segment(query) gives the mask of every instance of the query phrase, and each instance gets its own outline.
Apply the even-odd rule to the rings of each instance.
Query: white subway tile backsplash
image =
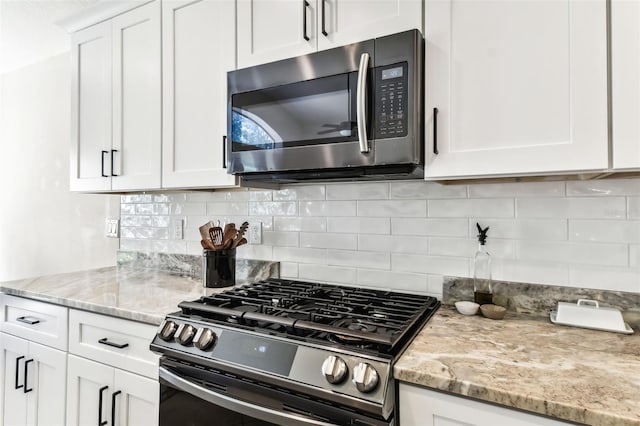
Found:
[[[288,202],[249,202],[249,215],[253,216],[256,215],[287,216],[292,216],[297,214],[297,202],[286,201]]]
[[[428,200],[428,217],[472,217],[477,216],[498,218],[514,216],[514,203],[513,199],[504,199],[493,198],[489,199],[432,200]]]
[[[391,233],[395,235],[409,235],[432,236],[442,236],[461,237],[468,236],[468,219],[429,219],[407,218],[391,218]]]
[[[326,233],[314,233],[300,232],[300,247],[323,248],[354,250],[357,248],[357,234]]]
[[[327,232],[333,232],[354,233],[361,234],[390,234],[390,218],[347,217],[329,217],[327,220]]]
[[[516,200],[516,216],[519,218],[575,218],[622,219],[626,217],[625,197],[607,197],[561,198],[542,198],[525,198]]]
[[[623,221],[613,220],[609,221],[589,220],[569,220],[569,239],[576,241],[615,242],[640,243],[640,221]]]
[[[286,187],[276,191],[273,191],[272,196],[274,201],[289,200],[325,200],[325,186],[321,185],[316,185],[314,186],[298,186]]]
[[[417,254],[418,253],[427,254],[429,250],[428,238],[420,236],[395,236],[373,235],[362,234],[358,236],[358,250],[363,251],[368,251]]]
[[[385,201],[357,201],[357,216],[383,217],[426,217],[426,201],[422,200],[389,200]]]
[[[134,194],[121,196],[121,249],[202,255],[198,226],[212,220],[224,223],[263,222],[263,244],[245,245],[236,250],[238,257],[281,261],[281,276],[441,296],[443,275],[473,276],[472,258],[477,246],[475,222],[490,227],[487,249],[492,254],[493,278],[501,280],[612,289],[640,292],[640,179],[611,180],[574,182],[488,183],[444,185],[416,180],[412,181],[341,183],[284,186],[278,191],[240,189],[159,194]],[[172,220],[184,220],[184,239],[174,241],[171,230]]]
[[[362,269],[358,269],[357,274],[357,284],[367,287],[373,287],[388,290],[401,291],[405,291],[413,293],[425,293],[428,291],[427,276],[422,274],[416,274],[374,270]]]
[[[389,183],[359,183],[343,184],[333,184],[327,185],[327,191],[326,196],[327,200],[360,200],[383,199],[389,199]]]
[[[640,195],[640,181],[637,179],[603,179],[601,180],[575,181],[568,181],[566,184],[567,192],[567,196],[610,196],[633,195]]]
[[[469,191],[469,198],[480,198],[521,197],[547,197],[554,196],[559,197],[565,195],[565,186],[564,182],[526,182],[522,183],[499,183],[470,185],[468,189]]]
[[[459,198],[467,198],[467,185],[444,185],[432,182],[418,181],[411,181],[409,182],[392,182],[390,185],[390,199],[436,199]]]
[[[518,259],[541,261],[558,262],[565,262],[571,264],[585,264],[619,266],[628,266],[628,247],[624,244],[598,243],[552,242],[522,241],[517,241]]]
[[[383,253],[367,252],[351,250],[328,250],[326,259],[328,265],[347,266],[377,269],[384,269],[388,270],[391,268],[390,257],[390,253]]]
[[[274,217],[273,220],[274,225],[273,227],[275,231],[294,231],[317,232],[323,232],[327,231],[327,219],[323,217],[322,218],[310,217]]]
[[[299,264],[299,278],[305,280],[310,280],[324,282],[347,284],[352,285],[356,283],[357,275],[357,270],[353,268],[338,267],[321,265],[307,264]]]
[[[356,201],[300,201],[300,216],[356,216]]]

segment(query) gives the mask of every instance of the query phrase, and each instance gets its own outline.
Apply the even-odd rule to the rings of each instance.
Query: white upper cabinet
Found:
[[[600,0],[529,0],[500,2],[484,0],[427,0],[425,4],[425,40],[426,58],[425,123],[426,179],[554,174],[559,173],[606,170],[608,166],[606,0]],[[434,127],[434,108],[438,108],[437,121],[437,139]]]
[[[241,68],[305,54],[416,28],[422,29],[422,0],[416,0],[305,0],[238,0],[238,67]]]
[[[422,32],[422,0],[378,0],[374,1],[368,0],[318,0],[318,49],[321,50],[413,29],[418,29]]]
[[[640,2],[632,0],[613,0],[611,4],[611,12],[612,102],[612,136],[613,168],[625,170],[640,169]]]
[[[161,170],[161,102],[160,1],[155,1],[122,14],[114,18],[73,33],[72,38],[72,111],[71,190],[81,191],[136,190],[160,188]]]
[[[216,187],[235,186],[237,180],[226,172],[224,138],[226,134],[227,96],[226,73],[235,68],[235,45],[232,39],[235,34],[235,2],[231,0],[172,0],[163,2],[163,149],[162,184],[163,188]]]

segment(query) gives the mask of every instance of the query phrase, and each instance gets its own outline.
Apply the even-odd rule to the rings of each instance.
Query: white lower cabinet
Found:
[[[499,425],[520,426],[553,426],[568,425],[568,423],[518,411],[447,394],[408,384],[400,383],[399,388],[399,402],[400,426],[495,426]]]
[[[69,355],[67,387],[67,426],[78,426],[106,422],[112,426],[158,425],[159,385],[157,381],[73,355]]]
[[[47,425],[63,425],[65,421],[65,408],[67,357],[65,352],[22,339],[5,333],[0,333],[2,352],[1,356],[3,377],[2,398],[3,413],[2,424],[6,426]]]

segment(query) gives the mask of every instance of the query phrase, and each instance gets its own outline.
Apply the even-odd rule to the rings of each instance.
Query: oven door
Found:
[[[314,399],[285,390],[274,386],[215,370],[177,362],[161,360],[159,372],[160,386],[160,405],[159,412],[160,426],[208,426],[214,423],[218,426],[250,425],[252,426],[281,425],[303,426],[308,425],[358,425],[391,426],[393,422],[375,419],[347,409],[323,404]]]

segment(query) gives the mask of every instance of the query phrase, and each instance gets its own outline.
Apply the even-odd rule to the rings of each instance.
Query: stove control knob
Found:
[[[176,332],[176,341],[182,345],[185,346],[189,345],[192,341],[195,334],[195,328],[188,324],[180,324]]]
[[[172,339],[177,329],[177,325],[175,322],[171,321],[164,321],[160,328],[158,335],[162,340],[168,341]]]
[[[194,340],[194,344],[198,349],[202,350],[206,350],[212,347],[216,343],[217,337],[216,333],[211,330],[212,329],[206,328],[201,328],[197,330],[197,331],[193,339]]]
[[[353,377],[352,381],[356,386],[359,391],[363,393],[368,393],[372,391],[377,387],[379,380],[378,374],[374,367],[367,363],[361,362],[354,367],[353,373]]]
[[[347,376],[348,372],[348,368],[344,360],[339,357],[335,356],[329,356],[324,360],[322,367],[322,372],[326,379],[330,384],[339,384],[344,381]]]

